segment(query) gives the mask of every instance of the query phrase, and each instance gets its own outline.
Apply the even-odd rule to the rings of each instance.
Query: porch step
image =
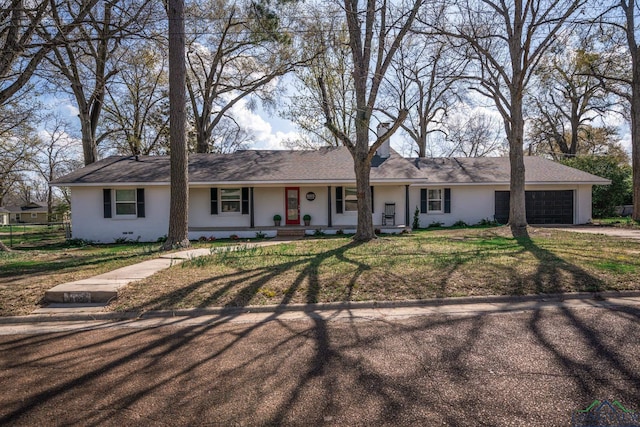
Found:
[[[305,235],[305,229],[295,228],[278,228],[277,231],[277,236],[275,237],[304,237]]]

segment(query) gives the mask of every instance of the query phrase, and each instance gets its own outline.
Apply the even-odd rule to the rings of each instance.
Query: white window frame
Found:
[[[427,213],[444,213],[444,188],[427,188]],[[440,209],[431,209],[431,202],[440,202]],[[431,197],[432,196],[431,192],[439,192],[439,198]]]
[[[114,217],[121,218],[133,218],[137,217],[137,191],[134,187],[133,189],[127,188],[120,189],[114,189],[113,201],[113,205]],[[118,200],[118,193],[123,191],[133,192],[133,200]],[[118,210],[119,204],[120,206],[127,205],[133,204],[133,213],[119,213]]]
[[[239,187],[235,188],[219,188],[219,214],[228,215],[241,215],[242,211],[242,188]],[[229,204],[230,203],[237,204],[237,210],[225,210],[225,203]]]
[[[357,187],[344,187],[343,204],[344,208],[344,212],[357,212],[357,204],[358,200],[357,195]]]

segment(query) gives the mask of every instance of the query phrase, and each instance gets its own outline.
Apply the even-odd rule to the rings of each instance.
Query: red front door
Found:
[[[285,187],[285,197],[286,225],[300,225],[299,197],[299,187]]]

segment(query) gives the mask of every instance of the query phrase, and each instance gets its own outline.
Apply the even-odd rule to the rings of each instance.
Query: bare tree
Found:
[[[500,122],[489,114],[477,111],[464,111],[448,117],[443,124],[444,134],[444,146],[440,149],[446,149],[444,153],[445,157],[459,156],[466,157],[483,157],[501,154],[506,148],[506,144]]]
[[[281,29],[280,15],[284,10],[275,10],[266,2],[212,0],[190,4],[190,16],[199,21],[208,21],[208,26],[192,25],[193,35],[189,41],[187,60],[188,64],[187,87],[193,115],[197,141],[195,150],[200,153],[215,151],[215,129],[223,120],[232,118],[231,109],[246,97],[258,98],[266,102],[273,102],[277,79],[307,60],[295,60],[291,34]]]
[[[463,41],[472,48],[477,67],[477,84],[473,89],[492,100],[502,117],[509,146],[510,168],[510,210],[509,223],[513,237],[528,237],[525,204],[525,172],[523,156],[524,126],[524,97],[532,77],[543,55],[549,48],[569,18],[587,0],[515,0],[495,2],[491,0],[459,0],[452,6],[452,10],[442,16],[446,17],[434,28],[437,32]]]
[[[38,142],[32,124],[35,117],[33,109],[23,107],[26,102],[13,102],[18,100],[14,99],[0,107],[0,207],[4,204],[5,197],[13,191],[13,186],[23,179],[23,173],[30,171],[30,162],[36,151]]]
[[[458,54],[451,46],[450,40],[442,36],[410,33],[403,42],[392,64],[394,74],[391,78],[384,95],[384,100],[378,110],[392,119],[396,118],[393,113],[394,109],[389,107],[394,104],[399,105],[399,109],[405,109],[409,111],[408,119],[403,123],[402,128],[414,143],[418,157],[427,156],[428,135],[437,132],[442,132],[441,123],[451,108],[461,97],[458,89],[469,62],[468,56]],[[427,14],[435,23],[439,20],[444,9],[441,2],[434,3]]]
[[[53,187],[49,186],[49,183],[58,177],[70,172],[74,169],[80,166],[76,154],[76,141],[69,137],[66,130],[69,125],[64,119],[54,115],[48,126],[48,131],[41,133],[39,143],[35,154],[30,160],[33,170],[35,170],[45,182],[44,198],[47,202],[47,210],[48,218],[50,218],[53,212]]]
[[[640,221],[640,100],[640,48],[637,35],[637,17],[640,12],[640,5],[634,0],[619,0],[611,10],[615,11],[620,10],[625,14],[622,20],[611,19],[608,23],[619,29],[626,39],[626,43],[631,61],[631,71],[627,76],[611,76],[612,84],[607,84],[607,88],[627,100],[630,105],[630,114],[632,145],[633,207],[633,217],[634,221]],[[631,90],[623,90],[619,89],[620,84]]]
[[[85,18],[92,7],[96,4],[98,0],[80,0],[73,2],[76,9],[76,13],[62,17],[54,23],[51,18],[54,10],[67,0],[56,1],[44,0],[35,1],[15,0],[4,0],[0,9],[0,106],[4,104],[26,86],[42,61],[54,46],[64,43],[68,36]]]
[[[98,145],[107,135],[97,136],[97,130],[104,105],[107,85],[118,72],[118,64],[122,57],[128,54],[126,39],[139,31],[145,22],[148,0],[110,0],[99,3],[91,10],[83,24],[73,33],[66,36],[62,45],[53,46],[53,54],[49,59],[55,70],[52,80],[62,89],[70,90],[74,97],[78,108],[85,165],[95,162],[98,158]],[[61,26],[65,16],[75,16],[76,11],[68,4],[61,8],[56,8],[52,11],[53,21]],[[65,83],[60,81],[59,76],[64,77]]]
[[[542,58],[539,66],[535,73],[535,82],[538,90],[531,95],[535,115],[532,119],[532,129],[529,133],[530,144],[543,144],[555,156],[573,157],[579,152],[579,143],[584,140],[587,125],[610,110],[613,103],[612,97],[602,86],[599,79],[590,72],[595,68],[609,75],[609,69],[614,62],[605,57],[611,55],[604,51],[596,36],[584,30],[567,32],[559,35],[557,43],[552,46]]]
[[[188,157],[186,139],[186,95],[185,86],[186,82],[184,0],[169,0],[167,9],[169,25],[169,86],[170,108],[170,148],[171,178],[169,224],[167,239],[163,245],[163,249],[168,250],[177,247],[189,247],[188,232]]]
[[[289,143],[292,148],[316,148],[320,146],[339,146],[343,143],[325,125],[323,110],[322,89],[326,93],[328,103],[331,107],[334,123],[339,128],[345,130],[354,129],[353,112],[356,108],[353,75],[353,66],[346,24],[344,17],[340,18],[341,11],[337,5],[332,3],[323,3],[321,8],[316,8],[308,11],[309,16],[303,19],[300,26],[306,29],[302,36],[301,48],[309,52],[317,52],[316,56],[307,66],[296,69],[293,74],[295,78],[289,98],[289,102],[281,113],[283,117],[294,122],[302,132],[301,137]],[[320,78],[324,84],[323,89],[319,84]]]
[[[133,47],[128,57],[120,63],[119,73],[106,88],[107,98],[104,107],[104,121],[105,133],[111,145],[120,153],[134,155],[165,154],[168,150],[168,133],[169,111],[167,99],[168,91],[167,59],[162,45],[154,40],[139,46]]]
[[[408,110],[401,110],[385,135],[379,135],[370,147],[370,125],[380,89],[391,63],[403,40],[414,22],[423,1],[415,0],[408,8],[385,1],[368,0],[363,8],[357,0],[344,0],[344,8],[349,36],[349,45],[352,57],[354,86],[356,109],[354,113],[354,138],[336,125],[323,80],[318,81],[322,91],[322,97],[327,127],[348,149],[353,159],[356,178],[356,186],[358,205],[358,222],[354,241],[368,241],[375,238],[371,213],[370,175],[371,161],[376,151],[386,139],[396,132],[408,115]]]
[[[38,139],[34,136],[34,130],[31,125],[34,115],[32,109],[24,107],[25,102],[19,102],[15,97],[7,101],[4,105],[0,105],[0,207],[4,204],[8,196],[17,192],[17,188],[24,179],[24,175],[30,170],[29,162],[36,152]],[[8,247],[0,242],[0,251],[9,251]]]

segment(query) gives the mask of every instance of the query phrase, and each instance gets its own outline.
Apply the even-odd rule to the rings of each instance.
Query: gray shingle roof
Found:
[[[510,170],[509,157],[482,157],[480,158],[422,158],[413,160],[421,172],[422,177],[430,183],[452,183],[469,184],[492,183],[503,183],[508,184],[510,180]],[[581,171],[541,157],[524,156],[525,170],[525,182],[529,184],[534,183],[575,183],[610,184],[609,180]]]
[[[15,205],[6,206],[4,207],[0,207],[0,212],[5,213],[12,213],[35,212],[47,212],[47,202],[31,202],[28,204],[19,206]]]
[[[239,151],[231,154],[190,154],[189,159],[189,183],[246,182],[296,182],[325,181],[342,182],[355,180],[352,158],[345,147],[332,147],[312,151],[254,150]],[[168,183],[170,175],[169,156],[140,156],[137,162],[134,157],[112,156],[73,172],[54,181],[54,185],[75,184],[137,183]],[[382,162],[378,157],[374,159],[371,175],[372,181],[389,180],[409,181],[419,177],[419,171],[406,159],[392,151],[391,156]]]
[[[355,181],[352,158],[345,147],[330,147],[317,150],[297,151],[269,150],[249,150],[226,154],[190,154],[189,159],[189,180],[191,184],[242,183],[284,183],[329,182],[342,183]],[[509,183],[510,170],[508,158],[435,158],[407,159],[392,150],[388,159],[373,158],[370,179],[373,183],[387,181],[454,184]],[[53,185],[88,185],[142,183],[168,184],[170,179],[170,165],[168,156],[140,156],[138,161],[133,157],[112,156],[75,171],[54,181]],[[608,180],[538,157],[525,157],[526,183],[579,183],[608,184]]]

